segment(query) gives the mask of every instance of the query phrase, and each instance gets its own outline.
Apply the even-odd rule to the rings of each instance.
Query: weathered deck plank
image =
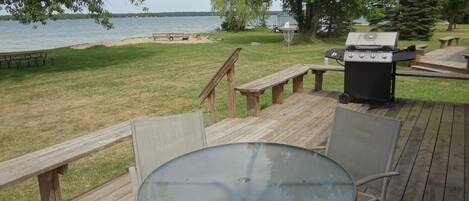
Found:
[[[464,195],[468,196],[469,185],[465,185],[469,174],[468,157],[469,150],[463,147],[469,145],[469,138],[464,136],[469,134],[469,105],[464,106],[447,103],[439,103],[400,99],[390,108],[383,107],[371,108],[367,105],[355,104],[341,105],[336,102],[338,92],[298,93],[286,98],[284,103],[280,105],[273,105],[261,111],[259,117],[236,118],[222,121],[207,128],[207,139],[210,145],[233,142],[260,141],[286,143],[307,148],[325,144],[332,125],[334,111],[337,106],[348,108],[354,110],[401,120],[403,124],[397,146],[394,161],[394,166],[402,175],[392,178],[389,185],[387,201],[413,200],[464,200]],[[127,174],[126,174],[73,200],[77,201],[102,200],[123,201],[131,201],[133,198]]]
[[[407,184],[408,186],[412,186],[412,188],[406,188],[403,200],[422,200],[424,193],[427,181],[429,169],[430,169],[434,150],[438,134],[438,132],[443,110],[443,104],[435,104],[431,112],[429,121],[425,130],[423,138],[420,146],[418,152],[418,156],[415,161],[410,178]]]
[[[464,200],[464,153],[464,145],[465,147],[464,138],[464,107],[461,105],[456,105],[455,107],[453,125],[449,157],[448,168],[448,173],[446,179],[445,197],[444,201],[460,201]]]
[[[450,104],[445,104],[436,145],[427,183],[427,185],[423,199],[425,201],[442,201],[444,197],[448,160],[453,118],[454,106]]]
[[[390,180],[389,187],[387,194],[387,200],[397,201],[402,199],[406,190],[406,187],[412,172],[413,166],[417,156],[424,134],[426,127],[428,123],[433,105],[432,103],[425,103],[415,124],[410,135],[407,143],[401,155],[397,164],[396,169],[401,175]]]

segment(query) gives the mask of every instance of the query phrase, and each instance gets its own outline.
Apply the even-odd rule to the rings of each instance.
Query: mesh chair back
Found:
[[[140,182],[141,182],[155,169],[166,162],[176,157],[195,150],[202,148],[206,145],[205,130],[202,113],[200,112],[196,112],[194,113],[164,117],[156,117],[136,119],[131,121],[133,144],[137,170],[137,175]]]
[[[328,141],[326,155],[337,161],[349,171],[355,179],[359,179],[368,176],[381,173],[389,172],[391,167],[395,147],[399,134],[401,125],[400,121],[390,119],[353,111],[342,108],[337,108],[331,135]],[[386,178],[365,184],[366,187],[374,192],[383,194],[385,189]]]

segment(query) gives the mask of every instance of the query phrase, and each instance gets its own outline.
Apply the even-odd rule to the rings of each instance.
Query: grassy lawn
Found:
[[[243,47],[236,69],[238,85],[267,75],[298,63],[322,63],[325,51],[333,47],[343,47],[346,38],[323,38],[311,43],[297,43],[290,48],[290,54],[282,43],[283,35],[266,31],[249,31],[238,33],[221,33],[211,37],[224,39],[216,43],[187,45],[179,44],[145,44],[116,47],[96,47],[84,50],[75,50],[67,48],[55,49],[50,52],[56,59],[55,65],[17,69],[0,68],[0,154],[0,162],[43,148],[140,116],[149,116],[173,114],[206,109],[198,104],[198,94],[231,52],[238,47]],[[69,173],[61,178],[64,198],[70,198],[120,174],[133,163],[130,142],[127,141],[94,155],[70,164]],[[398,97],[464,103],[469,103],[469,81],[406,78],[398,77],[396,91]],[[36,177],[0,190],[0,200],[39,200]],[[432,50],[439,47],[438,38],[448,35],[462,36],[461,45],[469,46],[469,25],[460,25],[454,33],[443,32],[444,26],[440,27],[431,41],[400,41],[401,48],[411,44],[427,43]],[[342,75],[338,73],[327,73],[325,79],[325,90],[342,90]],[[221,83],[217,91],[218,108],[220,118],[226,117],[226,101],[225,84]],[[238,116],[245,116],[245,97],[237,96]],[[268,93],[261,98],[263,107],[269,106],[270,98]],[[313,87],[313,76],[309,75],[305,86]],[[260,42],[260,46],[251,47],[250,42]],[[369,27],[358,27],[359,30],[365,30]]]

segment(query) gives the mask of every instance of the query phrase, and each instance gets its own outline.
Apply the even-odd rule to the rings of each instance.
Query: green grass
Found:
[[[333,47],[343,47],[346,37],[334,38],[325,38],[309,43],[296,42],[288,53],[281,34],[264,31],[249,31],[237,33],[221,33],[211,37],[224,39],[216,43],[204,44],[145,44],[116,47],[96,47],[84,50],[75,50],[67,48],[55,49],[50,52],[56,59],[55,65],[47,65],[36,68],[8,69],[4,67],[0,69],[0,151],[0,162],[77,137],[108,126],[140,116],[166,115],[197,110],[206,110],[205,105],[200,106],[197,101],[198,94],[231,52],[238,47],[243,48],[240,58],[236,66],[237,83],[241,84],[267,75],[298,63],[322,63],[324,52]],[[131,147],[127,141],[90,157],[85,158],[71,164],[69,173],[61,179],[64,197],[70,198],[124,172],[133,162]],[[469,103],[469,81],[406,78],[398,77],[396,92],[398,97],[463,103]],[[36,177],[0,190],[0,200],[38,200]],[[436,49],[439,45],[437,38],[448,35],[458,35],[463,37],[461,45],[469,46],[469,25],[460,25],[455,33],[443,32],[444,26],[440,27],[431,41],[400,41],[401,48],[411,44],[428,43],[431,49]],[[340,73],[327,73],[325,79],[325,90],[342,90],[343,78]],[[217,97],[219,116],[223,119],[226,115],[226,85],[223,81],[217,89]],[[245,97],[237,96],[238,116],[245,116]],[[267,107],[270,103],[270,92],[262,97],[262,106]],[[313,78],[309,75],[306,80],[306,86],[313,87]],[[261,46],[251,47],[250,42],[260,42]],[[365,30],[369,27],[358,27],[359,30]]]

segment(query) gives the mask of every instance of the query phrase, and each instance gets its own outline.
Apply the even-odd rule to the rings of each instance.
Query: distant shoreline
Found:
[[[208,16],[217,16],[219,15],[215,12],[161,12],[157,13],[113,13],[110,18],[129,18],[133,17],[137,18],[144,17],[181,17]],[[56,14],[58,15],[54,15],[51,19],[55,20],[70,19],[92,19],[91,15],[87,14]],[[0,15],[0,21],[17,21],[13,16],[9,15]],[[282,11],[270,11],[269,10],[268,15],[276,15],[280,13]]]

